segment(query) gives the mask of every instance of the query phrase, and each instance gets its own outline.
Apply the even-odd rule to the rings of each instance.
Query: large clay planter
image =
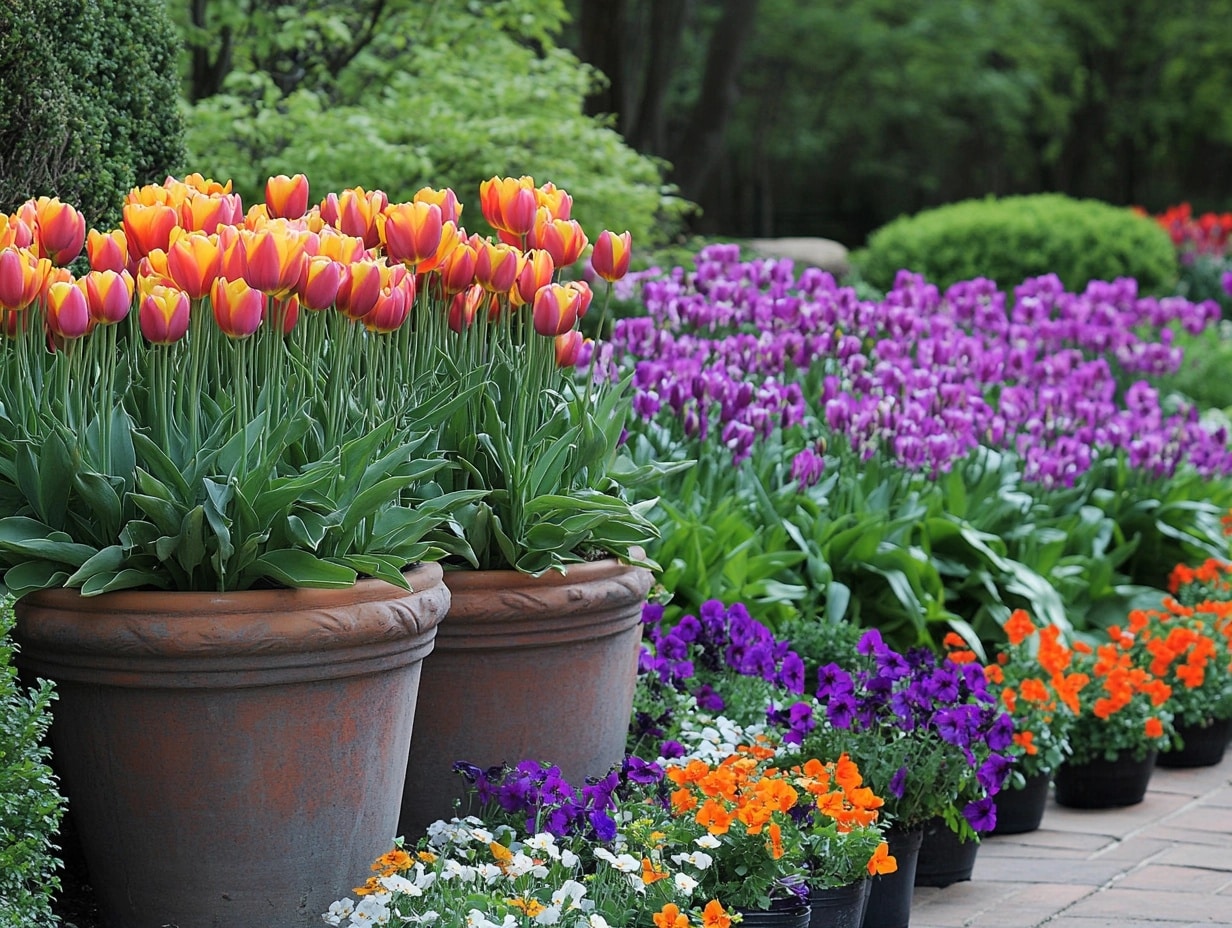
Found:
[[[369,876],[372,859],[390,848],[397,820],[422,659],[431,650],[435,629],[450,603],[438,565],[425,565],[407,573],[413,593],[370,579],[344,590],[267,590],[232,593],[120,592],[85,598],[70,590],[54,590],[28,595],[16,605],[21,671],[54,680],[59,697],[53,708],[52,747],[102,913],[110,928],[288,928],[318,924],[327,906]]]
[[[444,577],[453,597],[450,613],[438,630],[436,649],[424,664],[415,734],[409,757],[399,834],[417,838],[434,820],[450,817],[465,791],[463,779],[452,768],[460,760],[485,767],[531,759],[558,765],[569,782],[582,784],[584,777],[602,775],[623,758],[636,682],[641,613],[651,582],[651,572],[612,560],[570,565],[566,575],[554,570],[537,578],[513,571],[450,571]]]

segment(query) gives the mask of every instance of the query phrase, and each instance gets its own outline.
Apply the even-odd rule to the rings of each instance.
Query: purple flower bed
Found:
[[[1196,334],[1220,317],[1216,303],[1138,296],[1135,281],[1092,282],[1082,294],[1067,293],[1054,275],[1027,280],[1008,295],[986,279],[958,283],[943,294],[918,275],[902,272],[882,301],[860,300],[853,289],[838,286],[831,275],[810,267],[796,277],[791,261],[740,261],[737,246],[715,245],[698,253],[695,271],[637,278],[647,316],[620,320],[613,334],[614,355],[634,374],[636,414],[690,441],[717,436],[738,464],[776,430],[805,425],[811,438],[840,436],[862,460],[879,453],[907,469],[938,475],[981,445],[1013,451],[1021,458],[1024,478],[1048,486],[1071,486],[1101,454],[1124,453],[1131,467],[1165,478],[1186,461],[1204,475],[1232,474],[1225,430],[1203,427],[1194,408],[1166,412],[1157,393],[1144,378],[1174,372],[1183,360],[1170,326],[1175,323]],[[792,472],[802,484],[820,476],[819,457],[810,446]]]

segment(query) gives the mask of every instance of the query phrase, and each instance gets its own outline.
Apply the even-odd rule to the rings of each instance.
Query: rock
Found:
[[[748,247],[762,256],[774,258],[789,258],[802,267],[811,266],[820,268],[838,277],[846,275],[850,269],[847,248],[838,242],[822,238],[806,237],[785,237],[787,238],[753,239],[748,242]]]

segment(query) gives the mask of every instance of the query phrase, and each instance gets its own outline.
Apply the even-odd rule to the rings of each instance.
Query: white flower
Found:
[[[501,878],[504,873],[498,865],[491,863],[484,863],[479,865],[477,869],[479,877],[486,883],[490,884]]]
[[[713,860],[710,855],[702,851],[687,853],[678,853],[671,856],[672,861],[678,864],[689,864],[699,870],[705,870],[712,864]]]
[[[697,838],[694,842],[697,846],[708,850],[720,847],[722,842],[715,836],[708,833]]]
[[[551,833],[541,832],[526,840],[525,846],[533,850],[538,851],[547,855],[553,859],[559,859],[561,852],[556,846],[554,837]]]
[[[608,863],[615,869],[623,873],[632,873],[639,872],[641,867],[641,861],[628,854],[615,855],[603,848],[597,848],[594,852],[594,856]]]
[[[421,924],[428,925],[435,924],[440,918],[440,913],[434,910],[429,910],[417,915],[413,914],[406,917]]]
[[[492,832],[482,827],[475,827],[469,830],[470,837],[479,842],[486,844],[490,844],[494,841],[494,836]]]
[[[439,876],[443,880],[456,879],[461,882],[471,882],[477,879],[478,873],[475,867],[463,864],[453,859],[446,859]]]
[[[353,925],[385,925],[389,923],[390,913],[388,908],[383,900],[378,898],[379,894],[374,894],[365,897],[360,901],[351,917]]]
[[[405,895],[416,897],[421,896],[423,891],[418,885],[405,877],[397,874],[394,874],[380,878],[380,884],[392,893],[401,893]]]
[[[590,915],[588,920],[589,928],[612,928],[601,914],[594,913]]]
[[[547,877],[548,869],[520,850],[505,865],[506,873],[515,878],[525,875],[529,873],[539,878]]]
[[[566,849],[561,851],[560,862],[566,867],[571,869],[577,866],[580,861],[579,857],[572,851]]]
[[[682,872],[677,872],[673,878],[677,891],[686,896],[690,896],[698,884],[698,881],[687,874]]]
[[[348,897],[334,902],[329,907],[328,912],[323,915],[324,920],[329,924],[333,926],[339,926],[343,918],[348,918],[354,910],[354,901]]]
[[[554,904],[545,907],[531,919],[537,924],[546,925],[550,926],[555,925],[560,921],[561,915],[561,906],[558,904]]]

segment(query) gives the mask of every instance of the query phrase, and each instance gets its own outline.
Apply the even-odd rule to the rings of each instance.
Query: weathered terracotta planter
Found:
[[[111,928],[219,928],[285,928],[318,924],[328,904],[367,877],[372,859],[389,849],[396,825],[422,660],[431,649],[436,627],[448,607],[449,595],[436,564],[409,571],[413,594],[371,579],[345,590],[265,590],[234,593],[122,592],[86,598],[65,589],[31,594],[18,602],[16,630],[22,672],[55,680],[59,697],[54,707],[52,746],[103,915]]]
[[[580,784],[586,776],[602,775],[623,758],[636,680],[641,611],[651,584],[651,572],[612,559],[569,566],[567,575],[553,571],[536,578],[513,571],[450,571],[444,579],[453,596],[449,616],[439,627],[435,652],[425,661],[414,738],[409,757],[399,833],[412,839],[437,819],[450,817],[464,793],[464,782],[452,765],[460,760],[484,767],[530,759],[559,765],[568,781]]]

